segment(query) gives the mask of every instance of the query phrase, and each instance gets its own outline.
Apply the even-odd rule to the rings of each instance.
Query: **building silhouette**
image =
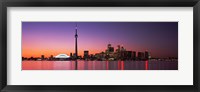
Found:
[[[71,52],[70,55],[71,59],[73,56]]]
[[[85,50],[84,53],[84,57],[82,57],[86,60],[90,59],[89,58],[89,51]]]
[[[45,59],[44,55],[41,55],[41,59],[44,60]]]
[[[143,60],[144,58],[144,52],[138,52],[138,60]]]
[[[126,55],[125,59],[126,59],[130,60],[132,57],[132,51],[126,51]]]
[[[145,51],[145,60],[149,60],[150,58],[150,53],[147,51]]]
[[[77,31],[77,24],[76,22],[75,33],[75,59],[78,59],[78,53],[77,40],[78,36]]]
[[[108,53],[113,52],[114,52],[114,47],[111,46],[111,44],[108,44],[107,48],[107,52],[110,52]]]
[[[49,60],[53,60],[54,59],[53,55],[50,55]]]
[[[135,60],[136,60],[136,52],[134,50],[132,53],[132,59]]]

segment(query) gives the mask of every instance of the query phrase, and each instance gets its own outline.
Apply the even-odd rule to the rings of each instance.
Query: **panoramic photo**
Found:
[[[178,70],[178,22],[34,22],[28,21],[30,22],[22,22],[22,70]]]

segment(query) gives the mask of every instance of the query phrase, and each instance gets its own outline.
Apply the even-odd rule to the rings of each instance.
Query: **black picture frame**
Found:
[[[199,33],[200,25],[200,0],[1,0],[0,3],[0,40],[0,90],[3,92],[36,92],[34,91],[41,92],[49,91],[52,92],[60,92],[64,91],[73,92],[91,91],[104,92],[108,92],[112,91],[119,92],[199,92],[200,90],[199,82],[200,80],[200,76],[199,69],[200,69],[198,53],[199,53],[199,40],[200,31]],[[126,7],[193,7],[193,61],[193,84],[195,85],[117,85],[119,86],[113,85],[75,85],[77,86],[69,85],[64,86],[58,85],[54,85],[50,86],[46,85],[7,85],[7,7],[70,7],[74,7]]]

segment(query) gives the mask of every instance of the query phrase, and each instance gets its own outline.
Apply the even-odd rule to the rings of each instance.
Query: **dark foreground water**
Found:
[[[22,61],[22,70],[77,70],[75,69],[80,70],[178,70],[178,61]]]

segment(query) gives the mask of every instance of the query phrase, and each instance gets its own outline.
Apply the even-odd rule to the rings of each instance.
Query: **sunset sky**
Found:
[[[55,56],[59,54],[65,54],[70,55],[70,52],[73,53],[75,52],[75,27],[76,23],[77,23],[78,27],[78,55],[83,55],[83,50],[88,50],[90,54],[98,53],[103,51],[107,48],[107,44],[110,43],[116,49],[118,45],[123,45],[126,50],[130,50],[138,52],[139,51],[143,51],[147,50],[150,52],[152,57],[178,57],[178,22],[76,22],[26,22],[22,22],[22,57],[40,57],[41,55],[45,55],[45,57],[49,57],[51,55]]]

